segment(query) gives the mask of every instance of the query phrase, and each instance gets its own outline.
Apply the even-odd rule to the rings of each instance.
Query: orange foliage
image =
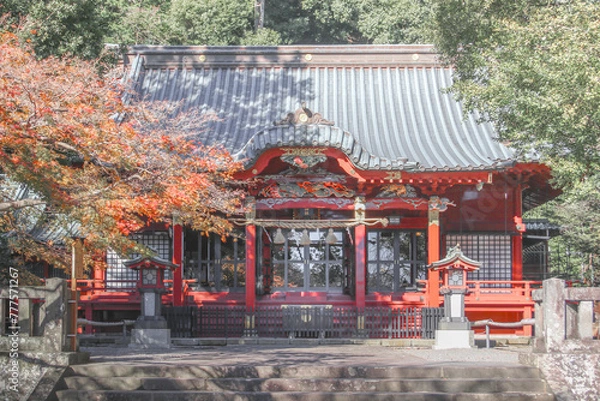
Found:
[[[243,193],[238,189],[232,189],[233,174],[239,167],[225,150],[193,143],[185,134],[200,129],[204,116],[182,119],[167,117],[173,110],[161,105],[150,105],[140,102],[129,104],[122,102],[124,91],[119,81],[122,71],[114,70],[99,77],[97,64],[74,59],[36,59],[33,50],[11,33],[0,33],[0,164],[0,188],[16,182],[25,184],[34,191],[39,199],[29,199],[29,204],[10,197],[8,192],[0,193],[0,232],[13,232],[11,247],[28,258],[42,258],[59,265],[68,265],[68,258],[49,244],[41,243],[28,236],[32,219],[23,219],[24,215],[34,216],[36,220],[49,214],[62,217],[51,224],[79,222],[90,254],[101,254],[108,246],[124,251],[135,246],[126,236],[152,222],[170,221],[173,215],[178,215],[182,222],[200,230],[225,234],[230,227],[225,217],[239,212]],[[198,126],[190,127],[180,121],[194,121]]]

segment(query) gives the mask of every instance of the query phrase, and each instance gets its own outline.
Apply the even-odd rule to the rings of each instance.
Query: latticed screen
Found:
[[[188,283],[193,287],[219,291],[242,291],[245,286],[245,269],[246,265],[245,246],[245,238],[243,232],[235,229],[224,241],[219,235],[213,234],[206,236],[196,231],[188,230],[185,234],[186,241],[184,248],[185,252],[184,265],[184,277],[192,281]]]
[[[447,234],[446,237],[447,250],[459,244],[462,251],[466,256],[477,261],[482,262],[482,267],[477,271],[469,273],[468,280],[510,281],[512,278],[512,254],[511,239],[510,235],[502,234]]]
[[[136,254],[129,257],[124,257],[119,255],[110,248],[107,253],[107,262],[108,268],[106,272],[106,284],[107,288],[118,289],[134,289],[138,278],[138,272],[128,268],[122,262],[136,257],[140,255]],[[157,253],[157,256],[168,261],[171,261],[171,242],[167,231],[163,232],[140,233],[132,235],[132,239],[139,243],[143,244]],[[165,279],[170,280],[172,275],[171,271],[165,271]]]
[[[371,292],[398,292],[417,285],[417,281],[426,278],[426,238],[423,232],[388,230],[370,230],[367,235],[367,289]]]

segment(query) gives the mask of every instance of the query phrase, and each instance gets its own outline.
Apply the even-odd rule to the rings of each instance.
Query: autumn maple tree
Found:
[[[122,70],[117,69],[100,74],[97,63],[70,58],[54,58],[38,59],[31,48],[13,33],[3,32],[0,40],[0,236],[13,255],[20,255],[22,260],[45,260],[56,266],[69,266],[69,245],[73,235],[84,237],[88,255],[99,256],[109,247],[124,253],[143,250],[128,238],[130,234],[153,222],[171,222],[173,215],[194,229],[225,235],[230,227],[226,217],[239,211],[243,192],[233,187],[233,174],[239,167],[225,150],[196,143],[185,134],[201,129],[206,116],[187,116],[183,119],[165,117],[173,110],[157,105],[150,106],[142,101],[127,102],[126,84],[121,84]],[[192,120],[197,126],[181,125]]]

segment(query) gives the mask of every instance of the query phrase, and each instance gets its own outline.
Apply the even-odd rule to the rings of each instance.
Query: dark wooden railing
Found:
[[[318,338],[350,338],[354,337],[395,339],[404,338],[434,338],[439,320],[443,315],[443,308],[424,308],[412,307],[396,309],[382,307],[359,310],[353,307],[344,307],[328,305],[283,305],[281,306],[258,307],[251,316],[254,322],[252,334],[261,337]],[[244,306],[221,306],[205,305],[200,307],[191,306],[175,307],[165,307],[163,314],[167,320],[172,337],[208,337],[231,338],[241,337],[249,334],[245,327],[247,314]],[[359,328],[360,321],[364,322],[364,327]]]

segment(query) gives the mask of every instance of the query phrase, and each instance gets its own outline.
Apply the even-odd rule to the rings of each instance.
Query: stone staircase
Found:
[[[310,365],[284,366],[222,366],[174,365],[171,360],[169,364],[128,365],[118,364],[95,364],[72,366],[64,379],[67,388],[56,392],[59,401],[227,401],[341,401],[351,400],[363,401],[397,400],[426,401],[525,400],[547,401],[556,400],[536,368],[524,366],[487,366],[460,364],[451,364],[416,366],[332,366]]]

